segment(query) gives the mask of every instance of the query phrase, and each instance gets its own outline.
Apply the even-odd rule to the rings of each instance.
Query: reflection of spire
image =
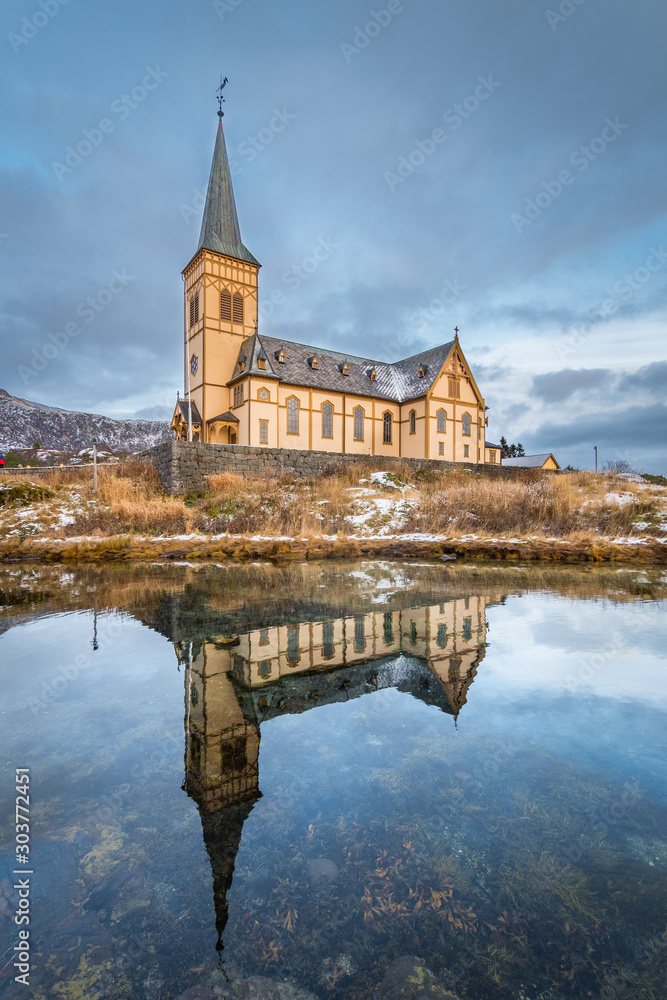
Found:
[[[223,935],[229,916],[227,894],[232,884],[236,858],[240,845],[244,823],[254,806],[254,801],[249,801],[242,804],[227,806],[216,813],[205,814],[200,811],[205,846],[210,860],[213,878],[213,888],[217,935],[216,950],[222,951],[224,947]]]

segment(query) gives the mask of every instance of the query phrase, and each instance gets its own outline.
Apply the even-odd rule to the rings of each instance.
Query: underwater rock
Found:
[[[177,1000],[217,1000],[217,995],[211,989],[199,987],[193,987],[188,989],[177,998]]]
[[[308,861],[307,868],[309,876],[313,881],[322,882],[331,882],[335,880],[339,873],[338,867],[332,860],[325,858],[316,858]]]
[[[318,1000],[312,993],[288,981],[277,981],[261,976],[253,976],[244,980],[238,980],[225,986],[222,991],[216,990],[216,1000]],[[179,1000],[199,1000],[188,994],[184,994]]]
[[[415,957],[402,956],[390,964],[385,973],[383,981],[374,994],[373,1000],[459,1000],[455,995],[440,985],[430,971],[426,968],[421,960]]]

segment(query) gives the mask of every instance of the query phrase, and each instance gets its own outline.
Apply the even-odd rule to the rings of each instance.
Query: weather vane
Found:
[[[221,76],[221,82],[220,87],[216,90],[219,106],[218,116],[220,119],[225,115],[222,109],[222,105],[225,101],[222,93],[224,89],[228,82],[228,78],[226,76],[223,81]]]

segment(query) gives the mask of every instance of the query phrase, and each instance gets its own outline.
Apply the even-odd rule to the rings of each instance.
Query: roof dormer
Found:
[[[282,364],[286,363],[286,358],[285,353],[283,348],[282,348],[277,352],[276,357],[277,361]]]
[[[373,368],[368,370],[367,374],[369,379],[373,382],[377,381],[377,372],[375,368]]]
[[[319,364],[318,357],[315,355],[309,359],[309,364],[311,368],[316,370],[319,369]]]
[[[346,360],[340,367],[339,369],[341,373],[345,376],[349,376],[350,372],[349,366]]]

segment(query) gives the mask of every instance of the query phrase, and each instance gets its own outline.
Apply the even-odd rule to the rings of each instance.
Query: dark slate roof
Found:
[[[206,423],[212,423],[218,421],[230,422],[235,423],[240,423],[239,419],[233,414],[229,411],[226,412],[215,417],[209,418]]]
[[[543,453],[545,454],[517,457],[502,458],[502,464],[506,466],[529,468],[541,468],[550,457],[558,464],[552,453]]]
[[[179,399],[178,406],[185,421],[189,423],[189,405],[188,401]],[[197,407],[196,403],[192,402],[192,422],[195,423],[201,424],[202,420]]]
[[[497,450],[501,451],[501,446],[499,445],[486,440],[485,443],[485,447],[491,449]]]
[[[221,119],[220,121],[215,146],[207,194],[197,252],[203,248],[254,264],[260,264],[242,243]]]
[[[242,342],[239,354],[245,356],[246,363],[242,372],[238,359],[231,381],[249,374],[278,379],[291,385],[328,391],[332,390],[397,402],[401,402],[424,395],[434,383],[454,346],[454,341],[422,352],[412,357],[393,364],[296,343],[256,334]],[[266,370],[260,369],[257,363],[263,352],[266,357]],[[281,349],[285,351],[285,363],[277,361]],[[341,370],[346,362],[349,369],[349,375],[344,375]],[[318,361],[318,368],[311,367],[314,356]],[[418,375],[420,364],[425,372],[423,378]],[[377,379],[371,381],[370,374],[375,369]]]

